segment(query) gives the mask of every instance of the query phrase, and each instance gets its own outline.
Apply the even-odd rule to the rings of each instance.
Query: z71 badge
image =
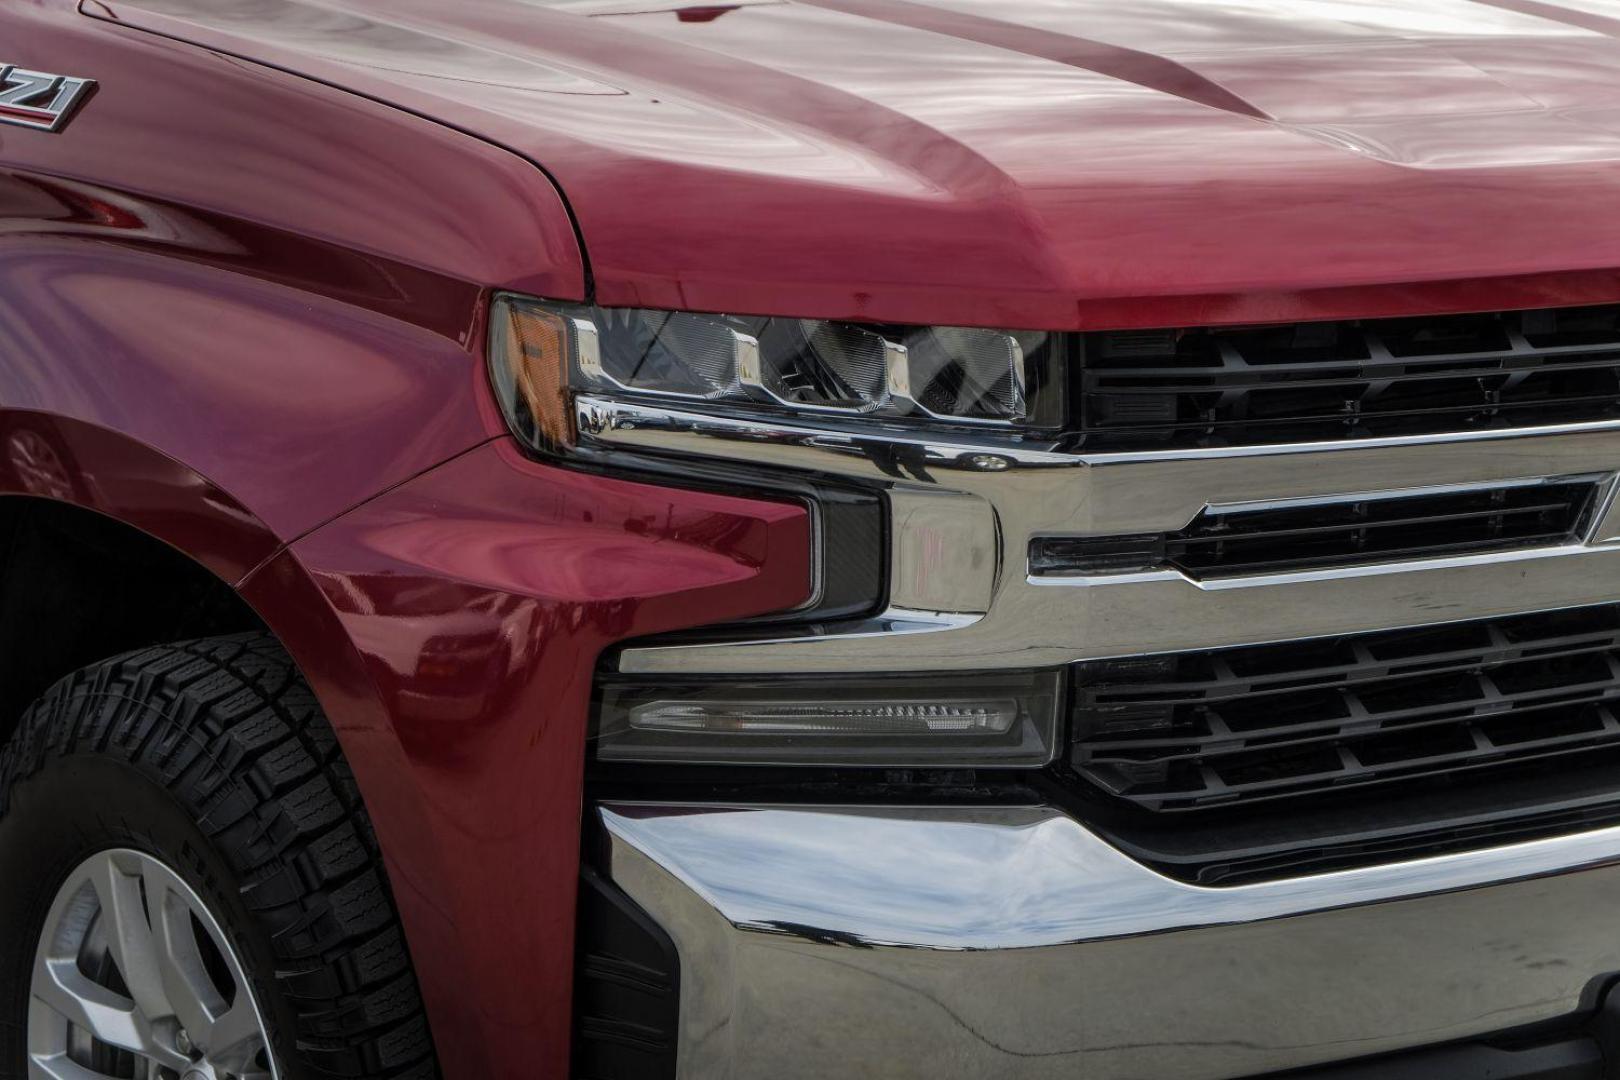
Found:
[[[53,132],[58,131],[67,123],[75,109],[84,101],[95,84],[93,80],[56,75],[23,69],[8,65],[0,65],[0,124],[9,124]]]

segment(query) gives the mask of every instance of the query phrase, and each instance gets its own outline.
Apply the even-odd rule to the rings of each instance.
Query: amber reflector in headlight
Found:
[[[568,390],[569,358],[574,349],[567,321],[561,316],[532,305],[499,302],[493,309],[490,331],[490,370],[497,397],[512,431],[538,450],[559,451],[573,446],[575,439],[571,397]]]
[[[823,677],[658,686],[610,680],[602,689],[596,735],[596,756],[605,761],[748,762],[762,764],[968,765],[1038,766],[1051,760],[1059,681],[1051,672],[913,677]]]

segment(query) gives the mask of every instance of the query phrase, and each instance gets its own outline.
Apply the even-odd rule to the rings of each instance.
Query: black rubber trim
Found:
[[[673,939],[623,892],[588,866],[581,873],[577,923],[573,1061],[574,1080],[672,1080],[676,1077],[679,1018],[680,962]]]

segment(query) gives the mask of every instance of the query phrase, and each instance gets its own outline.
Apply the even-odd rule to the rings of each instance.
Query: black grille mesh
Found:
[[[1291,324],[1253,328],[1101,332],[1084,335],[1079,430],[1088,449],[1103,450],[1173,446],[1220,446],[1483,430],[1620,417],[1620,305],[1475,315]]]
[[[1071,762],[1077,773],[1110,794],[1153,812],[1188,811],[1275,799],[1299,800],[1355,788],[1444,775],[1465,774],[1620,746],[1620,608],[1606,606],[1428,628],[1233,649],[1089,663],[1076,667]]]

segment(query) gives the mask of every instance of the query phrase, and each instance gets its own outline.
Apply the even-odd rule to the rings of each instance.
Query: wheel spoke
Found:
[[[109,950],[137,1010],[149,1020],[169,1015],[171,1011],[163,987],[158,960],[157,946],[142,899],[140,875],[127,873],[109,856],[97,860],[91,870],[91,880],[101,907]]]
[[[130,1000],[94,983],[80,972],[74,961],[55,959],[36,969],[31,989],[33,998],[58,1014],[70,1023],[109,1045],[139,1053],[146,1053],[149,1040]]]
[[[154,864],[146,872],[148,903],[156,936],[156,958],[162,987],[172,1014],[198,1047],[207,1048],[207,1034],[226,1007],[226,1002],[215,988],[203,962],[189,903],[179,895]]]
[[[64,1054],[31,1055],[28,1062],[28,1080],[107,1080],[104,1075],[90,1070],[74,1062]]]

